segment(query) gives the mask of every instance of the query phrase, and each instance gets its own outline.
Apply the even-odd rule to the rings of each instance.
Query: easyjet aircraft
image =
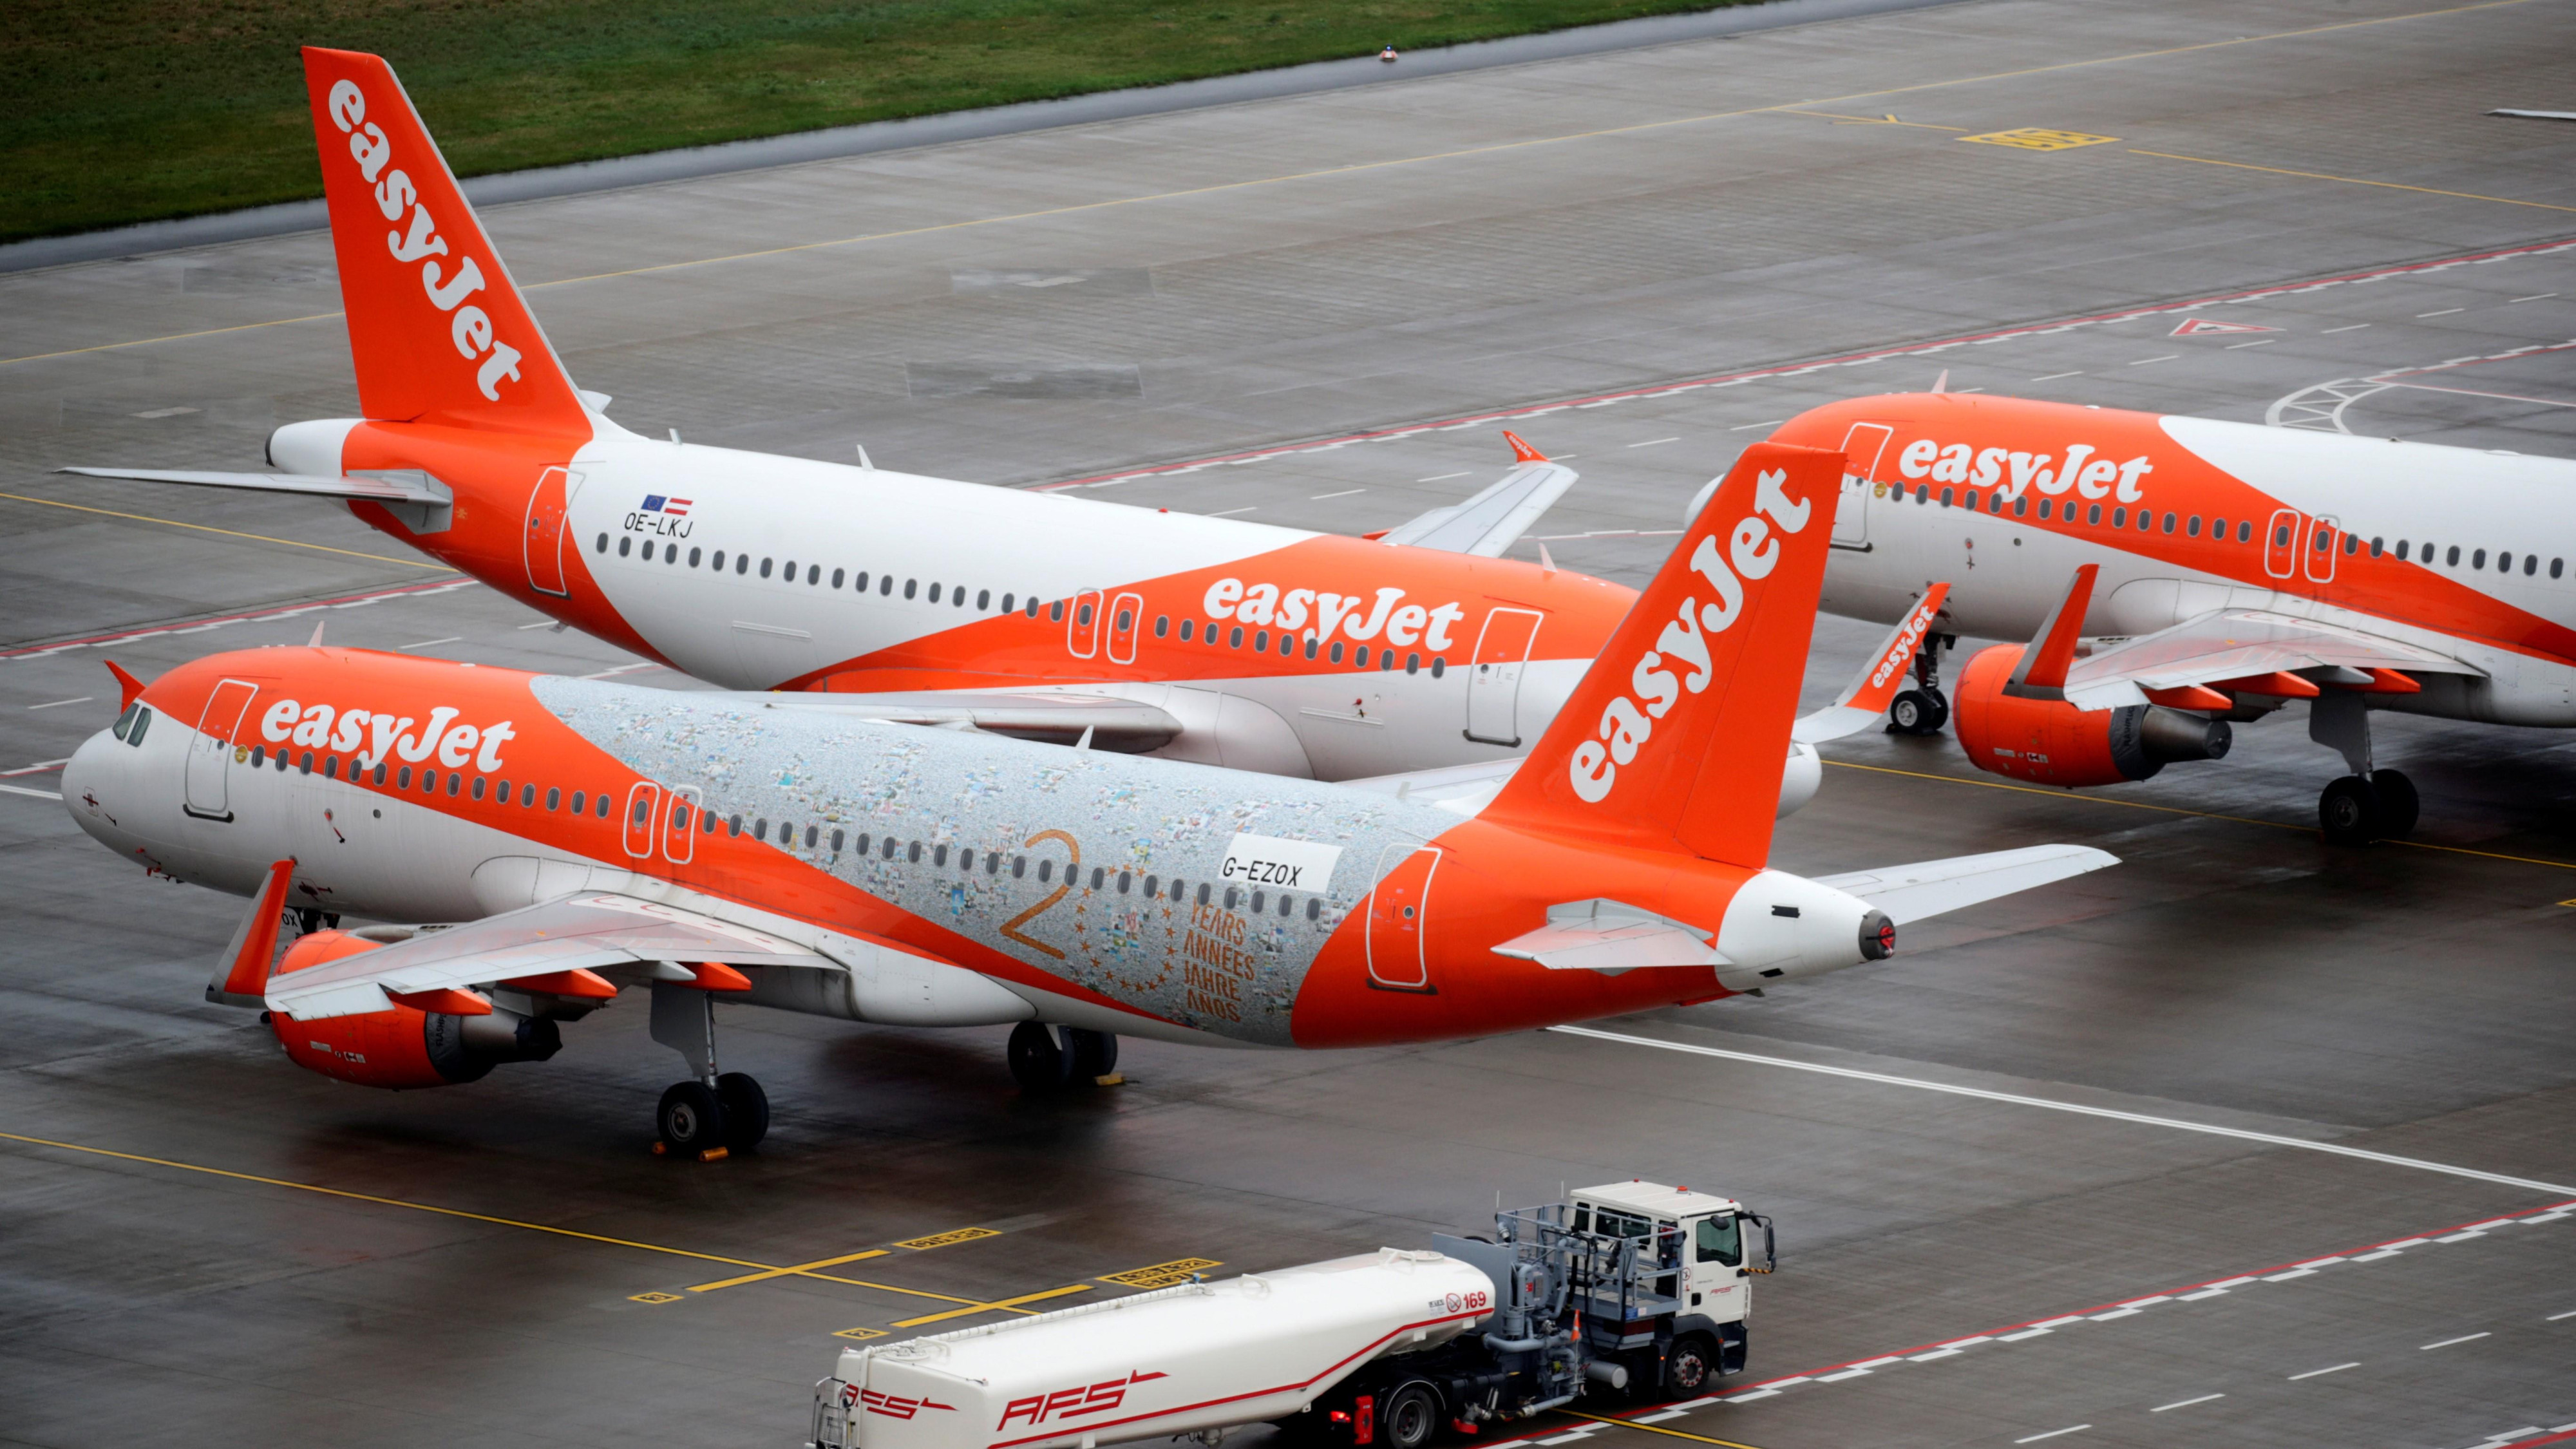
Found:
[[[1514,437],[1515,467],[1490,489],[1370,539],[1333,535],[873,469],[641,437],[607,418],[608,397],[575,388],[388,65],[371,55],[308,48],[304,58],[363,418],[291,422],[269,439],[270,473],[75,468],[93,475],[337,498],[371,526],[597,637],[727,688],[829,691],[885,718],[973,721],[981,727],[1067,743],[1088,731],[1098,747],[1335,780],[1512,757],[1535,739],[1635,597],[1621,585],[1499,557],[1575,479]]]
[[[695,1153],[758,1140],[768,1112],[756,1083],[718,1068],[711,1002],[735,1001],[881,1023],[1010,1024],[1013,1072],[1041,1089],[1110,1069],[1118,1033],[1205,1044],[1321,1048],[1488,1034],[1748,991],[1888,955],[1895,925],[2114,863],[2095,849],[2047,846],[1811,881],[1765,867],[1823,565],[1839,460],[1827,453],[1759,444],[1744,456],[1521,769],[1489,799],[1449,807],[1352,787],[778,707],[777,697],[668,692],[357,651],[283,648],[215,655],[128,690],[125,712],[65,767],[67,808],[93,837],[153,871],[257,897],[208,995],[261,1006],[295,1062],[352,1082],[399,1089],[473,1080],[497,1062],[546,1059],[568,1023],[639,985],[650,989],[652,1033],[690,1063],[658,1112],[662,1142]],[[316,930],[271,962],[286,907],[453,927]]]
[[[2368,713],[2389,710],[2509,725],[2576,727],[2575,461],[1993,397],[1934,393],[1866,398],[1813,409],[1779,429],[1775,440],[1846,449],[1849,459],[1823,598],[1826,609],[1870,620],[1903,616],[1933,578],[1951,581],[1938,632],[2036,640],[1980,652],[1959,677],[1958,736],[1980,769],[2070,787],[2146,779],[2168,762],[2222,757],[2231,728],[2305,699],[2311,737],[2342,755],[2351,773],[2324,788],[2319,813],[2327,837],[2347,844],[2410,833],[2418,815],[2417,791],[2400,771],[2373,767]],[[1916,656],[1925,688],[1897,697],[1898,724],[1935,730],[1949,709],[1937,692],[1937,649]]]

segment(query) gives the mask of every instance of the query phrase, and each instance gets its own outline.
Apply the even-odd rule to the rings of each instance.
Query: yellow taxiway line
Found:
[[[1702,1435],[1633,1420],[1595,1414],[1573,1409],[1558,1410],[1572,1417],[1591,1420],[1603,1424],[1678,1437],[1702,1443],[1721,1446],[1725,1449],[1754,1449],[1738,1442]]]

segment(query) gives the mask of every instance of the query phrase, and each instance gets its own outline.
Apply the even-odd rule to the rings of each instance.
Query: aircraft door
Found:
[[[1379,859],[1383,873],[1371,893],[1365,938],[1370,986],[1431,994],[1437,992],[1428,979],[1425,927],[1428,893],[1441,853],[1437,846],[1388,845]]]
[[[2334,579],[2336,554],[2340,539],[2339,521],[2331,517],[2319,516],[2311,521],[2309,542],[2305,554],[2305,576],[2310,582],[2329,583]]]
[[[577,493],[583,476],[560,467],[547,467],[530,497],[523,536],[524,567],[532,590],[560,597],[568,594],[562,555],[565,523],[570,502]]]
[[[680,786],[670,789],[664,820],[661,846],[663,858],[672,864],[689,864],[693,857],[695,833],[699,827],[700,789],[695,786]]]
[[[1130,592],[1121,592],[1110,601],[1109,607],[1111,611],[1108,656],[1111,663],[1132,664],[1136,658],[1137,634],[1141,622],[1142,604],[1140,595]]]
[[[1836,545],[1861,546],[1867,543],[1866,510],[1879,462],[1892,436],[1891,426],[1860,422],[1849,429],[1843,447],[1847,462],[1836,513],[1832,541]]]
[[[1091,659],[1098,651],[1102,594],[1098,589],[1081,590],[1073,599],[1068,619],[1068,651],[1074,658]]]
[[[184,766],[184,810],[189,816],[227,822],[234,818],[228,807],[227,770],[236,751],[233,737],[259,687],[249,682],[229,679],[219,682],[203,713]]]
[[[629,792],[624,830],[624,847],[630,858],[647,859],[653,854],[657,822],[656,817],[661,793],[658,786],[648,781],[635,784]]]
[[[2265,564],[2267,575],[2279,579],[2288,579],[2296,573],[2296,559],[2305,520],[2296,510],[2282,509],[2272,514],[2266,533]]]
[[[1535,610],[1496,607],[1489,612],[1479,634],[1468,682],[1466,737],[1471,740],[1508,746],[1521,744],[1517,728],[1517,693],[1543,616]]]

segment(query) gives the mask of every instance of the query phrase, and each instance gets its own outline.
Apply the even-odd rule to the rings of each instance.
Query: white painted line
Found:
[[[13,785],[0,784],[0,793],[5,793],[59,801],[64,798],[61,793]]]
[[[1600,407],[1614,404],[1622,400],[1618,398],[1603,398],[1595,400],[1574,405],[1577,410]]]
[[[2344,326],[2323,330],[2320,335],[2331,335],[2337,333],[2365,329],[2373,324],[2351,324]]]
[[[1933,1361],[1959,1355],[1963,1350],[1956,1348],[1945,1348],[1913,1356],[1911,1361],[1919,1363]]]
[[[1342,497],[1351,496],[1368,490],[1364,488],[1353,488],[1323,495],[1313,495],[1309,501],[1323,501]]]
[[[2276,1283],[2314,1275],[2315,1269],[2297,1268],[2278,1274],[2265,1276],[2262,1281]]]
[[[2090,1321],[2097,1322],[2104,1322],[2136,1315],[2141,1311],[2134,1307],[2124,1307],[2100,1314],[2090,1316]]]
[[[2461,307],[2446,308],[2415,315],[2420,319],[2454,314],[2466,310]]]
[[[1984,1343],[1993,1341],[1991,1336],[1980,1335],[1947,1342],[1937,1346],[1947,1349],[1961,1350]]]
[[[2560,294],[2553,292],[2509,299],[2508,305],[2517,303],[2554,298]]]
[[[2155,357],[2133,360],[2125,365],[2131,366],[2147,365],[2177,358],[2180,354],[2168,354]]]
[[[1728,431],[1740,431],[1779,426],[1784,420],[1771,420],[1767,421],[1731,427]]]
[[[1776,1389],[1784,1389],[1789,1386],[1809,1381],[1809,1376],[1802,1375],[1794,1377],[1771,1381],[1769,1387]]]
[[[2157,1413],[2208,1402],[2225,1397],[2224,1393],[2209,1394],[2152,1408],[2148,1412]]]
[[[1203,515],[1210,518],[1229,516],[1246,512],[1257,511],[1257,506],[1244,506],[1236,508]]]
[[[2047,1328],[2032,1328],[1998,1336],[1997,1342],[2016,1342],[2039,1336],[2051,1334],[2054,1330]]]
[[[2339,1372],[2360,1366],[2359,1361],[2354,1361],[2309,1371],[2288,1377],[2288,1381],[2297,1381]]]
[[[2572,1310],[2548,1316],[2544,1321],[2560,1321],[2570,1318],[2576,1318],[2576,1310]]]
[[[2418,1351],[2426,1351],[2478,1340],[2492,1335],[2489,1330],[2477,1333],[2451,1338],[2420,1346]]]
[[[2225,350],[2237,350],[2268,345],[2280,339],[2267,338],[2228,345]]]
[[[2162,1303],[2172,1301],[2171,1295],[2158,1295],[2134,1300],[2130,1300],[2120,1306],[2125,1308],[2140,1309]]]
[[[93,697],[84,696],[32,705],[26,707],[29,711],[49,709],[69,705],[91,702]]]
[[[2507,1225],[2512,1225],[2515,1220],[2508,1218],[2500,1218],[2467,1225],[2463,1231],[2475,1231],[2479,1232]]]
[[[2257,1280],[2253,1275],[2243,1275],[2216,1281],[2206,1286],[2223,1290],[2251,1283]]]
[[[2372,1262],[2399,1255],[2401,1250],[2394,1248],[2387,1248],[2373,1252],[2354,1256],[2350,1261],[2357,1263],[2363,1263]]]
[[[2089,1422],[2019,1439],[2012,1441],[2017,1445],[2034,1443],[2089,1429],[2092,1427]]]
[[[517,626],[517,630],[523,632],[533,630],[550,628],[559,626],[559,621],[548,619],[543,619],[536,622]]]
[[[2031,1325],[2036,1328],[2054,1328],[2084,1320],[2082,1314],[2062,1316]]]
[[[2196,1292],[2180,1295],[2177,1301],[2197,1301],[2217,1296],[2224,1296],[2229,1290],[2222,1288],[2208,1288]]]
[[[1730,1403],[1742,1403],[1774,1396],[1780,1391],[1774,1388],[1763,1388],[1747,1392],[1726,1396],[1723,1402]]]
[[[1679,1402],[1669,1407],[1672,1412],[1685,1412],[1719,1402],[1719,1396],[1712,1395]]]
[[[2046,375],[2029,379],[2032,382],[2040,382],[2075,376],[2083,375],[2082,370],[2077,370]]]
[[[2454,1243],[2482,1237],[2486,1235],[2482,1230],[2471,1229],[2441,1236],[2432,1240],[2438,1243]]]
[[[177,416],[197,414],[200,410],[194,407],[184,406],[173,406],[131,414],[136,418],[145,419],[158,419]]]
[[[408,644],[396,647],[405,650],[414,650],[461,641],[463,636],[447,636],[447,637]]]
[[[1678,1407],[1667,1409],[1657,1413],[1637,1417],[1628,1421],[1634,1423],[1655,1423],[1683,1416],[1687,1411]]]
[[[1577,1431],[1535,1441],[1536,1443],[1544,1445],[1561,1445],[1577,1442],[1585,1437],[1585,1432]]]
[[[1902,1355],[1889,1355],[1878,1358],[1858,1362],[1851,1366],[1855,1368],[1872,1369],[1902,1361]]]
[[[1836,1382],[1870,1375],[1872,1370],[1856,1367],[1833,1373],[1817,1376],[1816,1381],[1820,1383]]]
[[[1467,471],[1460,471],[1416,479],[1416,483],[1424,483],[1449,480],[1470,475]]]
[[[1564,1025],[1547,1028],[1552,1032],[1701,1056],[1773,1066],[1850,1079],[2058,1111],[2317,1152],[2561,1195],[2576,1195],[2576,1188],[2323,1142],[1970,1087],[1620,1033],[1579,1026]]]
[[[2576,1210],[2563,1208],[2557,1210],[2518,1220],[2524,1225],[2535,1225],[2560,1221],[2576,1213]]]
[[[2428,1237],[2416,1237],[2397,1241],[2383,1245],[2383,1251],[2394,1251],[2425,1244],[2431,1241]]]
[[[2294,1265],[2295,1267],[2312,1270],[2348,1261],[2346,1257],[2338,1255],[2317,1259]]]
[[[1678,436],[1674,436],[1632,443],[1624,446],[1631,449],[1660,445],[1680,440]]]

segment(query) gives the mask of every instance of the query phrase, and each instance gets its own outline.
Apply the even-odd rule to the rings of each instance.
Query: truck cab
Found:
[[[1770,1219],[1746,1211],[1736,1199],[1634,1179],[1575,1190],[1568,1195],[1566,1225],[1574,1234],[1636,1241],[1642,1290],[1613,1306],[1622,1285],[1597,1277],[1593,1284],[1597,1332],[1619,1324],[1618,1342],[1600,1345],[1617,1352],[1659,1348],[1665,1360],[1660,1378],[1670,1387],[1694,1392],[1705,1378],[1741,1372],[1745,1363],[1751,1275],[1771,1272],[1776,1262]],[[1688,1360],[1694,1347],[1708,1358],[1704,1368]]]

